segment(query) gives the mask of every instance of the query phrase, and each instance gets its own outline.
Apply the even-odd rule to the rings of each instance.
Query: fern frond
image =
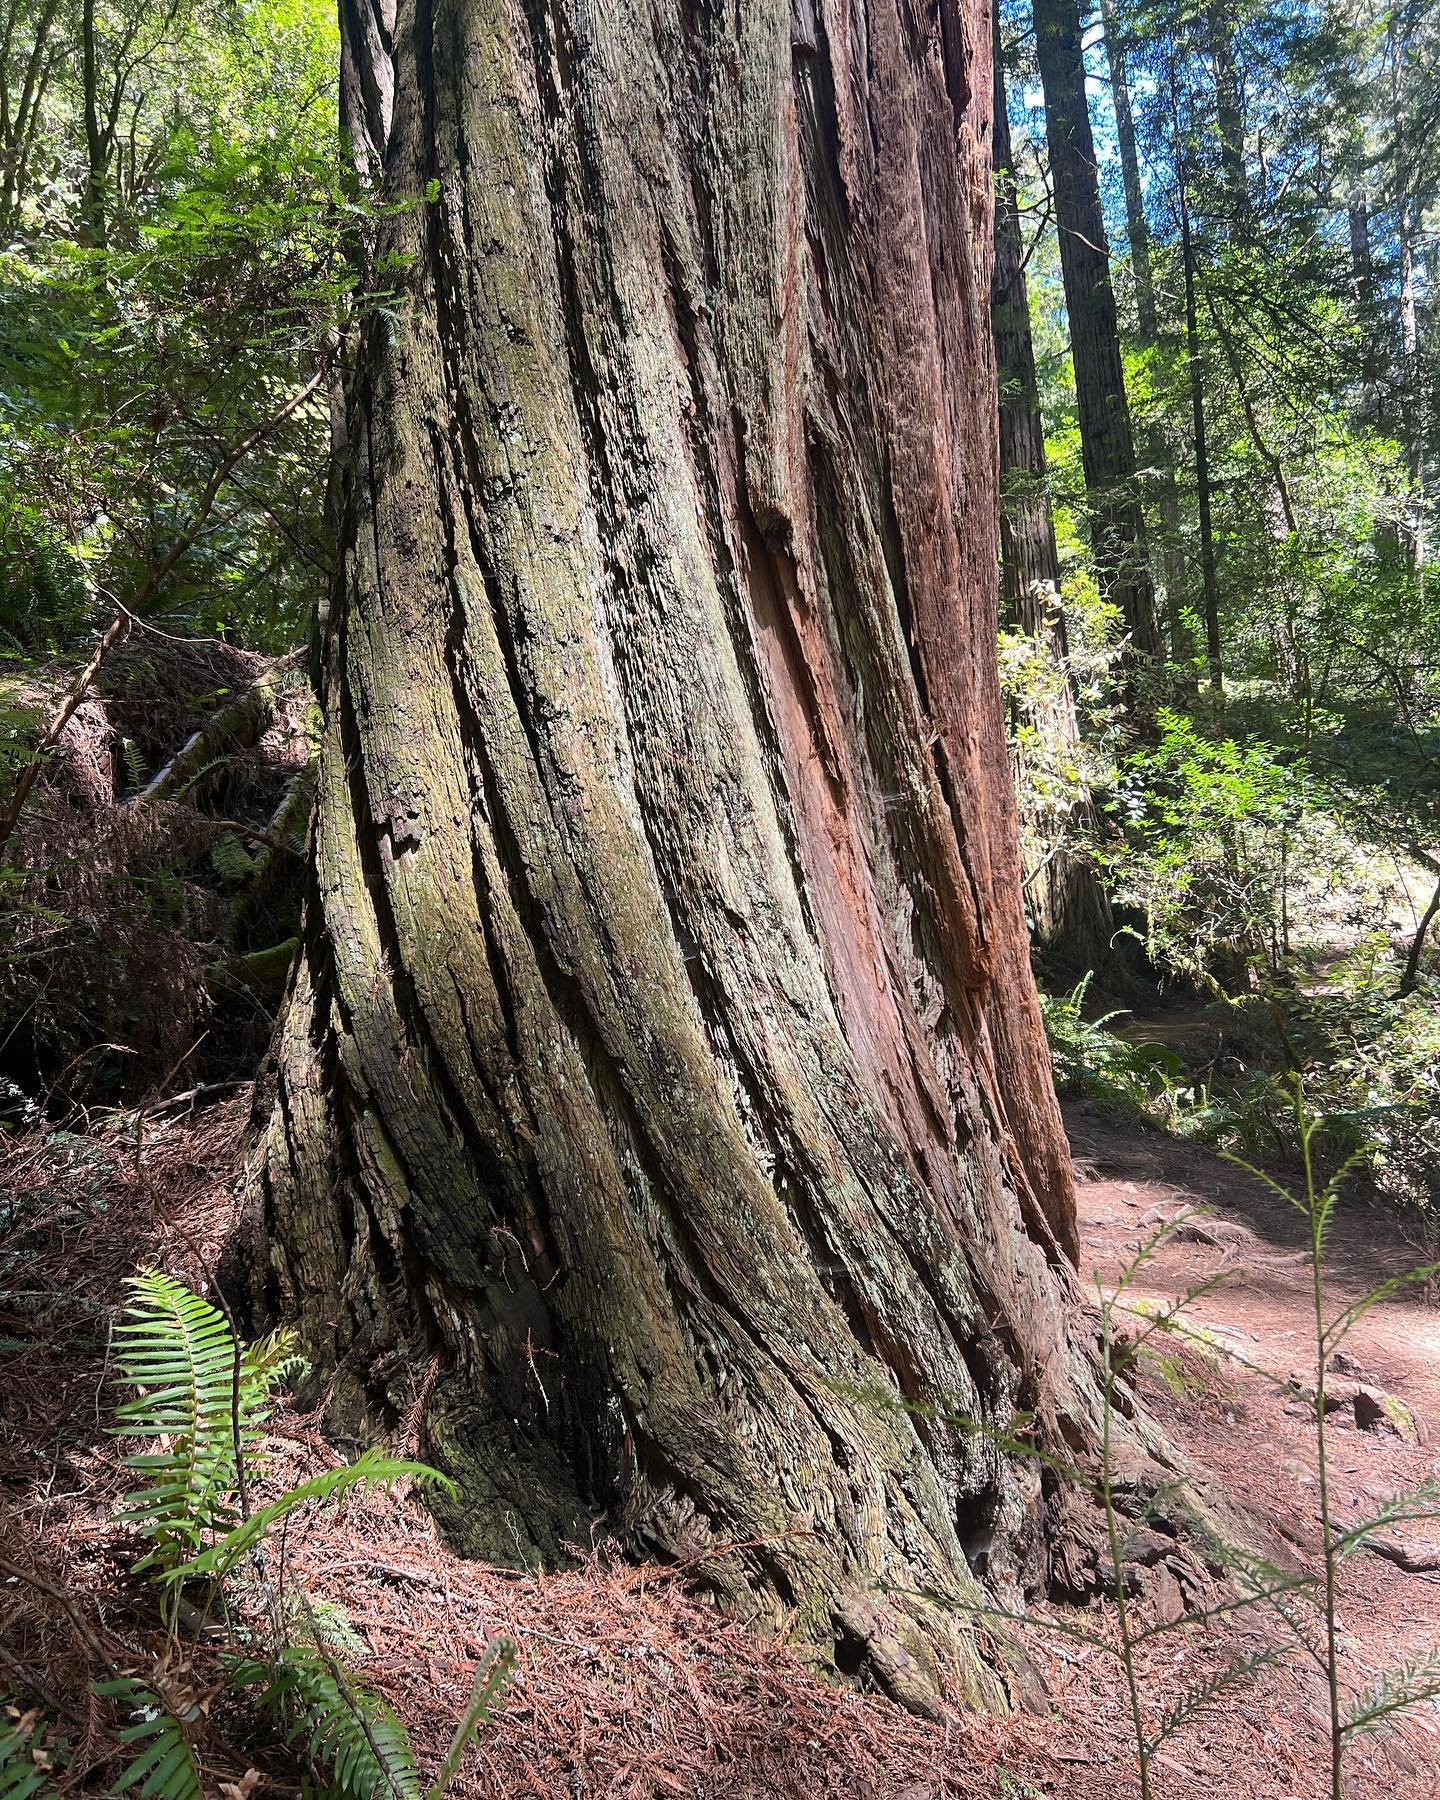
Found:
[[[423,1790],[410,1741],[402,1723],[378,1693],[344,1675],[337,1664],[316,1646],[293,1645],[283,1648],[271,1662],[253,1660],[234,1666],[235,1685],[259,1687],[256,1710],[288,1728],[289,1742],[303,1741],[311,1761],[331,1775],[340,1800],[423,1800]]]
[[[137,1755],[117,1779],[113,1791],[119,1795],[135,1789],[143,1800],[206,1800],[203,1783],[183,1725],[144,1684],[128,1677],[96,1685],[95,1693],[119,1700],[140,1717],[118,1733],[122,1743],[140,1746]]]
[[[227,832],[218,838],[211,847],[210,854],[211,863],[220,879],[228,885],[237,886],[244,882],[253,872],[255,859],[233,832]]]
[[[222,1523],[226,1516],[224,1503],[235,1482],[234,1414],[240,1352],[227,1322],[219,1311],[172,1278],[152,1269],[131,1281],[131,1299],[115,1332],[120,1379],[137,1390],[136,1397],[117,1408],[115,1432],[123,1436],[164,1440],[165,1448],[126,1457],[127,1465],[145,1484],[123,1498],[120,1517],[156,1540],[153,1560],[166,1565],[198,1548],[204,1531]]]
[[[237,1457],[253,1454],[270,1414],[272,1390],[296,1362],[291,1338],[281,1335],[249,1348],[241,1347],[220,1311],[170,1276],[151,1269],[131,1280],[131,1297],[116,1331],[118,1377],[138,1392],[116,1410],[116,1435],[161,1441],[161,1448],[128,1456],[125,1463],[144,1483],[123,1499],[120,1516],[156,1541],[150,1561],[166,1569],[198,1551],[207,1532],[230,1526],[229,1499],[238,1482]]]
[[[47,1786],[47,1776],[53,1755],[44,1752],[35,1729],[38,1715],[33,1711],[14,1717],[0,1717],[0,1800],[53,1800],[53,1791]],[[37,1761],[37,1751],[43,1759]]]
[[[512,1679],[518,1652],[513,1640],[502,1636],[491,1640],[486,1646],[477,1668],[467,1706],[459,1721],[444,1762],[435,1782],[428,1791],[426,1800],[442,1800],[444,1792],[455,1775],[466,1749],[483,1724],[489,1720]]]
[[[227,755],[222,754],[206,761],[187,778],[183,783],[167,795],[170,800],[177,801],[182,800],[208,775],[217,769],[224,767],[232,759]]]
[[[440,1485],[453,1495],[455,1488],[450,1479],[428,1465],[408,1459],[390,1457],[372,1448],[348,1465],[324,1472],[296,1486],[230,1529],[217,1542],[194,1556],[175,1572],[179,1578],[209,1577],[224,1578],[247,1552],[262,1541],[274,1525],[307,1502],[333,1502],[357,1487],[388,1484],[407,1478],[426,1485]]]
[[[306,1372],[308,1360],[297,1350],[295,1333],[287,1329],[279,1329],[246,1348],[243,1355],[245,1385],[257,1384],[253,1393],[254,1407],[245,1427],[258,1435],[269,1416],[270,1408],[266,1403],[280,1384]]]
[[[303,1622],[321,1647],[337,1657],[360,1657],[367,1653],[369,1646],[354,1626],[345,1610],[337,1604],[287,1592],[282,1599],[286,1620],[293,1625]]]

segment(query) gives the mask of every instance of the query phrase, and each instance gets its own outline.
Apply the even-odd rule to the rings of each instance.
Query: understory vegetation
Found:
[[[1083,48],[1123,375],[1106,404],[1125,410],[1135,453],[1121,478],[1142,519],[1143,577],[1157,648],[1137,657],[1138,631],[1097,554],[1095,481],[1088,482],[1083,364],[1068,354],[1065,197],[1056,179],[1053,94],[1038,77],[1035,31],[1054,33],[1065,8],[1006,9],[1003,39],[1015,143],[1007,183],[1022,226],[1044,464],[1005,470],[1012,512],[1043,496],[1059,550],[1050,612],[1068,627],[1068,641],[1011,614],[1001,637],[1031,871],[1060,854],[1092,868],[1111,905],[1110,931],[1097,958],[1036,923],[1058,1069],[1066,1084],[1143,1107],[1171,1128],[1263,1160],[1298,1156],[1284,1095],[1298,1072],[1325,1120],[1324,1157],[1365,1152],[1364,1186],[1432,1234],[1440,1198],[1440,1091],[1436,1057],[1440,959],[1432,935],[1440,889],[1440,582],[1428,498],[1436,419],[1432,272],[1437,173],[1432,117],[1436,21],[1424,7],[1266,6],[1189,12],[1109,3]],[[1057,685],[1073,694],[1079,735],[1045,734]]]
[[[1005,3],[998,38],[1010,145],[995,174],[1015,229],[1027,365],[1000,363],[1001,402],[1039,422],[1043,456],[1001,465],[1007,526],[1043,553],[1020,564],[1006,537],[997,650],[1017,791],[1033,956],[1058,1090],[1241,1160],[1303,1217],[1317,1294],[1312,1414],[1323,1482],[1327,1375],[1344,1334],[1323,1304],[1329,1226],[1339,1203],[1400,1219],[1427,1284],[1440,1246],[1440,540],[1429,499],[1439,470],[1440,18],[1426,5],[1355,0],[1105,0],[1098,12]],[[336,572],[359,324],[403,313],[409,272],[372,254],[382,200],[336,124],[340,41],[326,0],[0,0],[0,1133],[17,1158],[59,1158],[82,1184],[102,1154],[145,1175],[147,1134],[248,1093],[281,1015],[300,940],[321,724],[313,677]],[[443,1763],[422,1773],[404,1721],[351,1669],[352,1627],[286,1577],[286,1526],[366,1487],[446,1485],[416,1456],[370,1452],[278,1491],[265,1478],[266,1425],[287,1386],[323,1412],[325,1371],[305,1371],[286,1335],[250,1343],[227,1307],[243,1281],[202,1293],[146,1268],[124,1302],[77,1301],[88,1352],[105,1364],[93,1410],[120,1439],[134,1491],[103,1523],[125,1605],[158,1633],[131,1667],[97,1638],[85,1693],[56,1695],[18,1655],[0,1661],[0,1797],[41,1800],[72,1791],[244,1800],[263,1792],[439,1800],[492,1721],[516,1668],[508,1636],[477,1644],[473,1689]],[[1146,1800],[1162,1744],[1283,1656],[1310,1657],[1326,1686],[1332,1794],[1354,1737],[1440,1695],[1440,1664],[1400,1668],[1347,1700],[1335,1568],[1379,1530],[1440,1515],[1433,1482],[1356,1525],[1322,1508],[1324,1567],[1306,1576],[1212,1542],[1175,1617],[1136,1628],[1125,1608],[1142,1590],[1108,1455],[1111,1405],[1131,1410],[1140,1364],[1195,1344],[1185,1304],[1156,1319],[1126,1308],[1124,1281],[1098,1298],[1107,1462],[1089,1485],[1108,1527],[1101,1624],[1070,1633],[1114,1660],[1125,1686]],[[1211,1673],[1149,1724],[1134,1648],[1208,1627],[1238,1608],[1276,1614],[1288,1639]],[[1055,86],[1062,51],[1087,94],[1101,274],[1067,262],[1085,236]],[[42,1330],[20,1252],[4,1254],[0,1355],[23,1355]],[[1095,298],[1117,380],[1102,393],[1073,320]],[[241,1754],[218,1787],[206,1759],[213,1713]],[[1098,417],[1123,418],[1129,458],[1102,468]],[[0,1525],[6,1582],[47,1576]],[[19,1199],[0,1198],[3,1236],[35,1229]]]

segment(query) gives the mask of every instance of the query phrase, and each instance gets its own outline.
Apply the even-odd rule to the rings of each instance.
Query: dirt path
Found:
[[[1294,1389],[1314,1389],[1313,1302],[1304,1220],[1277,1195],[1214,1154],[1084,1102],[1066,1110],[1078,1170],[1085,1263],[1109,1289],[1157,1227],[1197,1207],[1208,1214],[1167,1239],[1128,1290],[1137,1307],[1161,1307],[1217,1275],[1223,1279],[1185,1314],[1214,1341],[1215,1355],[1183,1356],[1167,1383],[1152,1372],[1144,1381],[1147,1402],[1176,1445],[1261,1527],[1269,1552],[1319,1572],[1322,1542],[1312,1414]],[[1352,1404],[1331,1415],[1330,1450],[1333,1512],[1347,1524],[1371,1517],[1386,1501],[1440,1475],[1440,1316],[1426,1288],[1414,1286],[1374,1306],[1345,1341],[1346,1364],[1332,1378],[1344,1397],[1359,1382],[1400,1400],[1416,1429],[1414,1442],[1383,1417],[1372,1430],[1359,1427]],[[1429,1657],[1440,1643],[1440,1568],[1409,1571],[1367,1550],[1343,1564],[1342,1618],[1346,1659],[1357,1687],[1410,1658]],[[1331,1238],[1326,1287],[1331,1315],[1422,1259],[1382,1215],[1341,1201]],[[1356,1746],[1353,1793],[1440,1794],[1440,1709],[1432,1703],[1409,1715],[1401,1732]],[[1249,1703],[1191,1739],[1190,1759],[1210,1753],[1215,1794],[1271,1793],[1260,1770],[1242,1783],[1233,1713],[1257,1713]],[[1271,1725],[1325,1730],[1324,1689],[1291,1670],[1262,1703]],[[1440,1521],[1391,1527],[1385,1540],[1407,1546],[1414,1560],[1440,1562]],[[1318,1793],[1319,1771],[1295,1770],[1295,1795]],[[1367,1779],[1360,1770],[1376,1744],[1383,1760]],[[1295,1380],[1290,1391],[1256,1370]]]

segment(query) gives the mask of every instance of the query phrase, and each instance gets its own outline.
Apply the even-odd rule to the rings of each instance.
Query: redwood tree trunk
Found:
[[[1083,758],[1061,601],[1059,560],[1051,510],[1008,115],[998,8],[993,15],[994,99],[993,153],[996,176],[995,263],[992,282],[992,317],[999,384],[1000,512],[1002,612],[1009,623],[1047,649],[1050,679],[1021,706],[1015,737],[1017,774],[1022,809],[1021,854],[1025,898],[1037,944],[1080,972],[1101,969],[1116,976],[1111,909],[1096,866],[1074,840],[1095,822],[1094,806],[1080,774]],[[1075,772],[1066,785],[1075,798],[1057,804],[1046,799],[1044,771],[1057,768]]]
[[[1159,662],[1161,647],[1143,521],[1137,492],[1135,447],[1127,398],[1093,136],[1088,110],[1078,0],[1035,0],[1034,13],[1038,61],[1043,85],[1047,135],[1094,553],[1102,588],[1122,612],[1130,641],[1132,703],[1143,694],[1145,671]]]
[[[1093,1443],[1096,1389],[1067,1339],[1075,1233],[1071,1177],[1029,970],[994,652],[996,459],[989,309],[991,218],[989,27],[979,2],[736,8],[400,0],[385,156],[381,267],[403,267],[406,293],[369,324],[352,415],[347,553],[323,651],[325,725],[305,948],[277,1048],[259,1185],[270,1307],[300,1318],[356,1428],[422,1414],[424,1448],[462,1484],[446,1523],[477,1554],[528,1563],[607,1530],[640,1552],[685,1559],[731,1605],[790,1626],[918,1706],[953,1678],[974,1699],[1003,1698],[974,1628],[942,1604],[976,1596],[973,1556],[1004,1595],[1044,1581],[1060,1504],[1033,1458],[1005,1455],[993,1434],[1026,1410],[1042,1443]]]

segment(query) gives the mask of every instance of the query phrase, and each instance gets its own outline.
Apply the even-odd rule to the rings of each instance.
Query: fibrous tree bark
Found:
[[[1113,963],[1113,916],[1095,864],[1076,844],[1095,816],[1083,773],[1084,764],[1060,590],[1060,569],[1048,487],[1045,449],[1024,268],[1024,248],[1009,126],[999,12],[993,14],[994,105],[993,154],[996,179],[995,262],[992,283],[992,318],[999,386],[1000,514],[1002,617],[1026,636],[1045,647],[1051,673],[1037,694],[1022,704],[1016,737],[1017,778],[1022,802],[1022,867],[1025,898],[1037,943],[1080,971],[1107,968]],[[1046,769],[1070,770],[1071,798],[1061,807],[1031,803],[1032,819],[1024,819],[1025,801],[1037,784],[1027,777],[1027,758]]]
[[[989,26],[978,0],[699,7],[678,0],[522,7],[504,0],[401,0],[395,20],[346,55],[393,54],[378,256],[408,271],[406,293],[367,324],[350,418],[344,568],[321,651],[324,728],[303,951],[275,1053],[255,1187],[263,1306],[293,1315],[334,1373],[332,1424],[419,1417],[423,1449],[461,1483],[444,1521],[476,1554],[528,1563],[606,1530],[637,1551],[682,1560],[729,1605],[789,1626],[918,1706],[952,1678],[974,1699],[1003,1697],[963,1606],[979,1593],[971,1559],[1013,1596],[1070,1553],[1045,1465],[1002,1446],[1018,1409],[1041,1445],[1094,1443],[1096,1389],[1069,1336],[1073,1191],[1028,962],[995,655],[997,474],[989,310],[991,217]]]
[[[1046,128],[1095,559],[1103,590],[1122,612],[1130,644],[1132,705],[1141,695],[1145,670],[1159,663],[1161,648],[1143,519],[1136,489],[1136,462],[1088,102],[1078,0],[1036,0],[1034,7],[1037,53],[1044,94]]]

